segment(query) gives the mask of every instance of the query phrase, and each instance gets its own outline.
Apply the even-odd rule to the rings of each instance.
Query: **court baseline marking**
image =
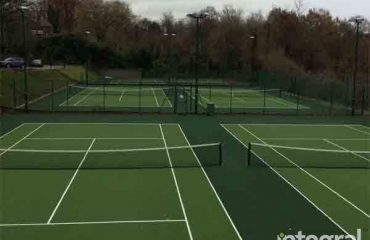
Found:
[[[14,224],[0,224],[0,227],[9,227],[30,226],[44,226],[63,225],[82,225],[103,224],[115,224],[136,223],[165,223],[170,222],[168,223],[175,222],[184,222],[186,221],[181,219],[175,220],[164,219],[164,220],[159,219],[157,219],[152,220],[132,220],[124,221],[126,220],[120,221],[103,221],[83,222],[61,222],[41,223],[34,223]]]

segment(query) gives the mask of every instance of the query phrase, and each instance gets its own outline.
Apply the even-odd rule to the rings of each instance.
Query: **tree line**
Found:
[[[162,18],[156,21],[135,15],[127,3],[118,1],[88,0],[1,0],[1,50],[2,56],[13,54],[22,55],[22,24],[18,7],[23,4],[30,6],[26,21],[27,39],[27,50],[30,55],[41,57],[46,61],[75,61],[84,62],[88,57],[95,66],[140,68],[158,74],[193,73],[196,64],[195,53],[196,30],[194,21],[188,18],[175,19],[171,13],[164,13]],[[297,1],[295,9],[274,8],[266,14],[257,12],[247,15],[240,9],[228,5],[218,12],[213,6],[199,10],[209,16],[201,21],[199,34],[200,48],[199,60],[201,74],[233,77],[256,71],[268,71],[289,74],[309,75],[313,74],[337,79],[341,79],[353,71],[356,30],[354,25],[350,20],[332,16],[329,11],[322,9],[310,9],[303,11],[302,1]],[[370,25],[366,20],[361,26],[359,65],[360,77],[366,79],[369,75],[370,41]],[[47,34],[39,36],[37,29],[47,29]],[[104,61],[104,57],[111,60]]]

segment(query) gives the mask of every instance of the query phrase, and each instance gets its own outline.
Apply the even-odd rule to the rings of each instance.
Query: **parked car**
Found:
[[[30,65],[33,67],[43,67],[42,60],[40,59],[34,59],[32,60]]]
[[[10,58],[6,58],[5,60],[1,61],[0,60],[0,65],[1,67],[12,68],[20,68],[24,67],[25,63],[23,58],[20,58],[12,57]]]

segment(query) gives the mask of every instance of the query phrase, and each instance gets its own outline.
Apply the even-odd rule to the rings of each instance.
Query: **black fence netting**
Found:
[[[170,81],[166,79],[155,79],[126,82],[112,80],[106,81],[102,80],[88,85],[65,80],[61,81],[56,79],[45,81],[41,84],[37,82],[28,82],[27,88],[22,81],[8,80],[6,85],[2,84],[2,106],[8,109],[37,111],[78,112],[116,112],[139,113],[167,113],[190,114],[264,114],[310,115],[349,115],[353,113],[358,114],[369,114],[369,89],[359,84],[354,91],[350,80],[336,81],[322,78],[294,77],[268,72],[260,72],[248,82],[242,82],[211,79],[201,79],[197,82],[192,79],[178,79]]]

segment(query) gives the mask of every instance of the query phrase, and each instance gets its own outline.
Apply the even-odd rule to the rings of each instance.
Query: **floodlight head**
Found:
[[[192,14],[187,14],[187,17],[192,18],[196,18],[196,14],[194,13],[190,13]]]
[[[209,13],[208,12],[204,12],[200,14],[202,18],[203,17],[204,18],[209,17]]]
[[[349,20],[351,21],[359,24],[360,23],[361,23],[365,21],[365,18],[359,15],[355,16]]]
[[[108,76],[103,77],[106,79],[112,79],[112,77]]]
[[[170,35],[167,33],[162,34],[165,36],[166,36]]]
[[[251,39],[255,39],[257,37],[253,35],[248,37]]]
[[[85,31],[86,36],[87,35],[90,35],[92,33],[89,31]]]
[[[172,33],[171,36],[176,36],[177,34],[176,33]]]
[[[26,6],[23,5],[18,8],[22,11],[30,10],[29,9],[29,8],[30,7]]]

